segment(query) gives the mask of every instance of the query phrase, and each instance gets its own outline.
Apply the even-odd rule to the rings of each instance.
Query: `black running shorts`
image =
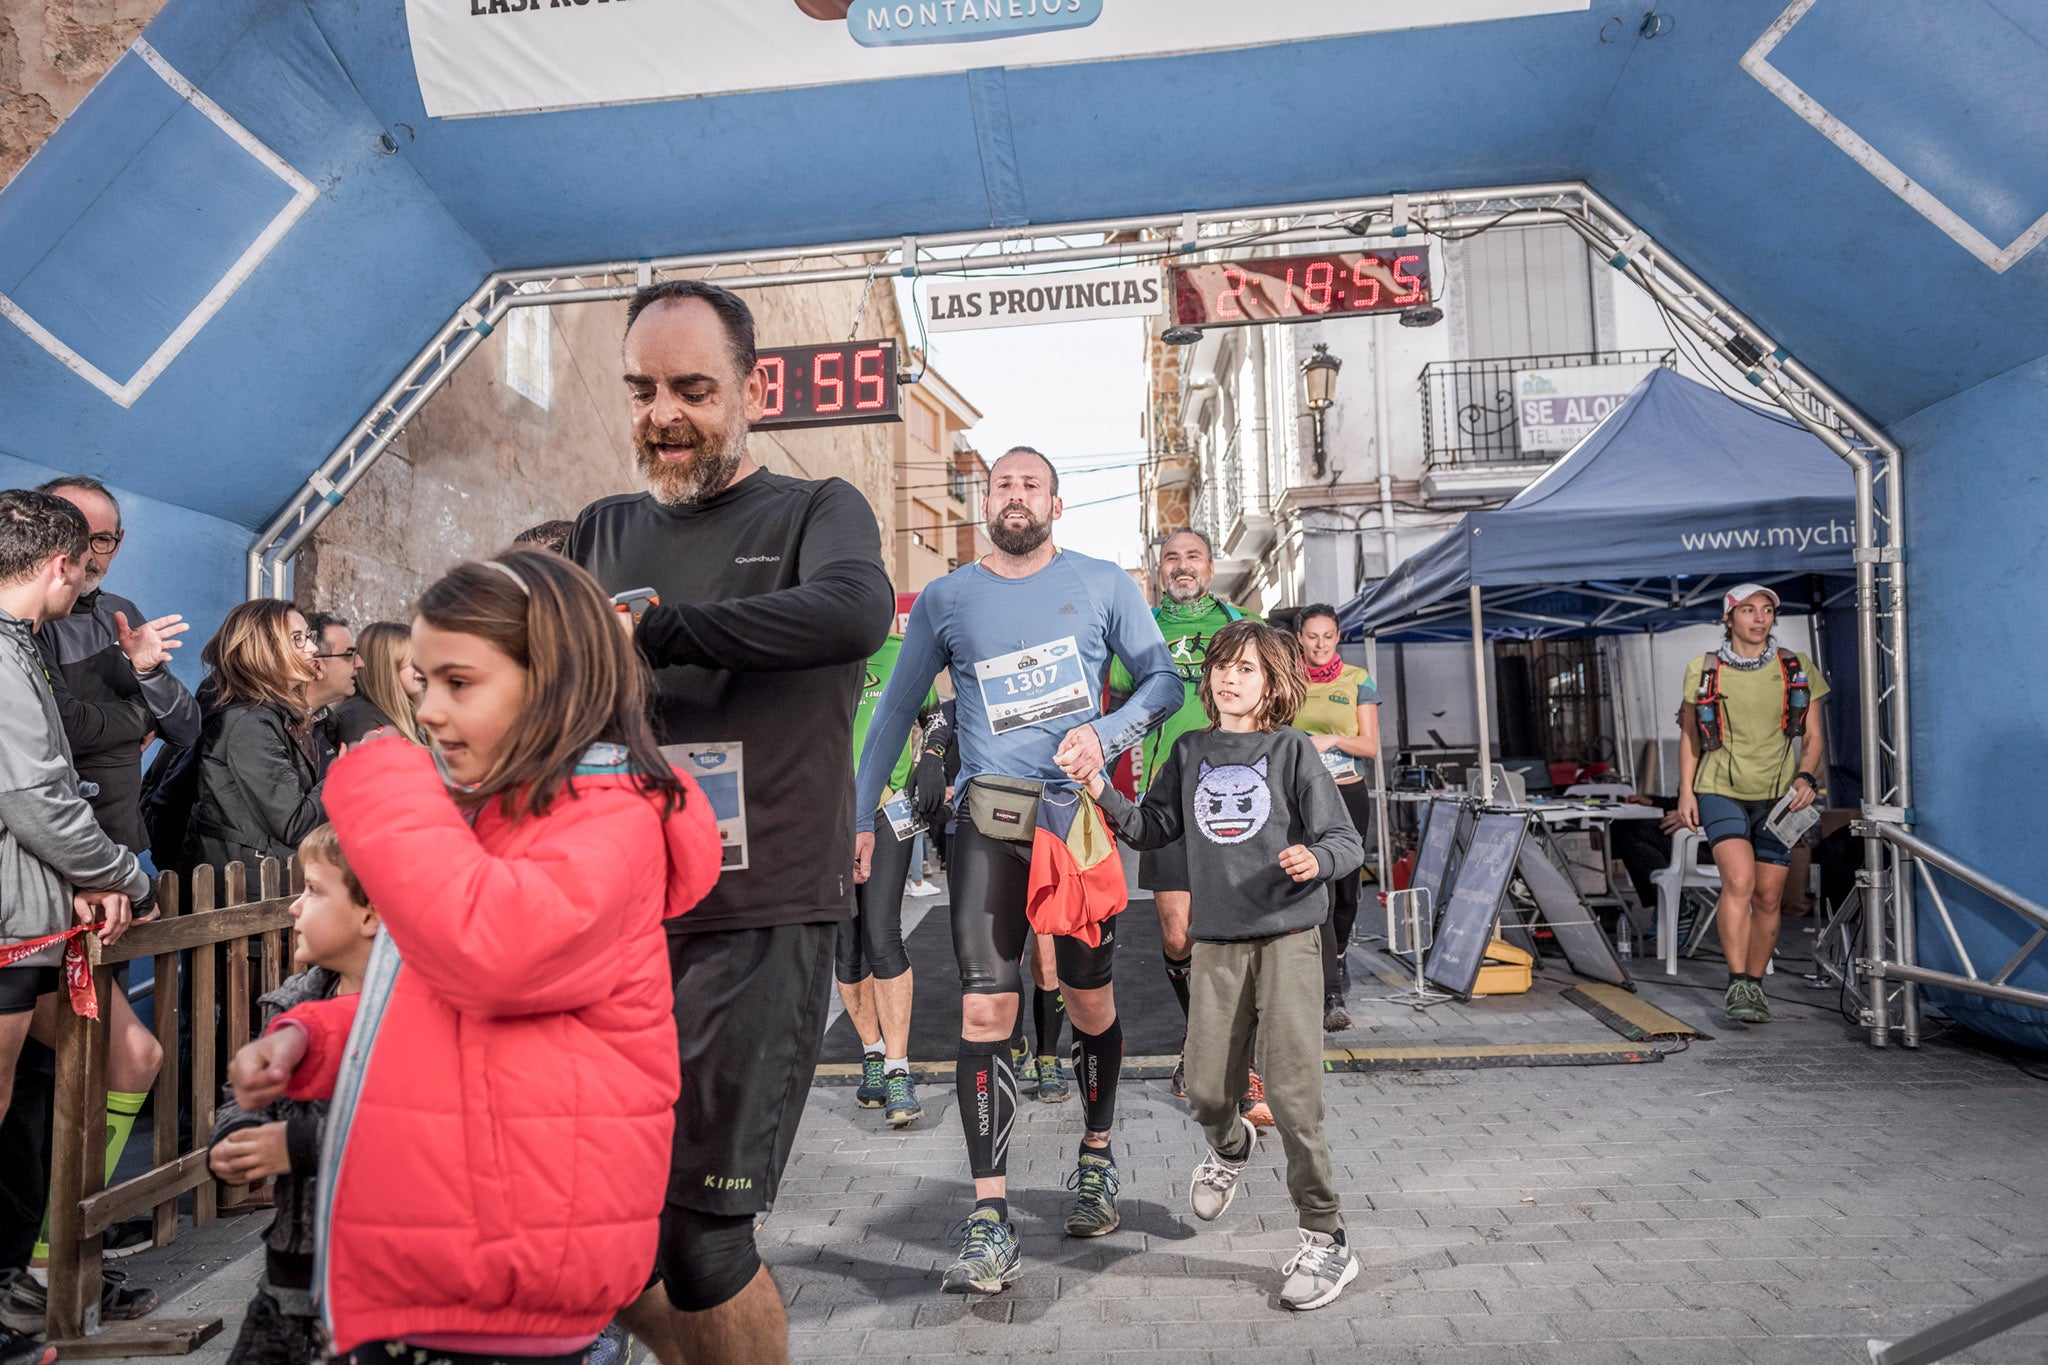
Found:
[[[949,874],[952,908],[952,929],[963,994],[1012,994],[1021,991],[1020,962],[1030,930],[1026,915],[1031,853],[1029,845],[990,839],[964,819],[957,828]],[[1101,923],[1101,943],[1093,948],[1070,936],[1054,938],[1059,981],[1065,988],[1094,989],[1111,984],[1116,920]]]
[[[832,985],[836,922],[670,935],[669,943],[683,1087],[677,1105],[668,1201],[673,1206],[722,1216],[759,1213],[771,1207],[794,1142],[819,1055]]]

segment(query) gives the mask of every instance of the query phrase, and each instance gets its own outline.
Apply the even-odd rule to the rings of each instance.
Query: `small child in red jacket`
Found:
[[[412,630],[415,664],[428,680],[417,714],[436,751],[374,738],[335,763],[326,781],[326,812],[383,925],[360,996],[299,1006],[238,1054],[230,1071],[238,1104],[250,1109],[278,1096],[334,1099],[320,1172],[321,1252],[314,1284],[338,1360],[379,1365],[410,1351],[465,1365],[465,1357],[571,1363],[646,1285],[655,1254],[680,1079],[662,920],[694,906],[716,879],[721,852],[708,800],[660,756],[646,718],[649,677],[596,583],[569,561],[534,550],[457,567],[421,596]]]
[[[311,1293],[315,1241],[316,1175],[328,1108],[324,1102],[283,1099],[247,1112],[229,1098],[217,1109],[210,1151],[210,1168],[221,1180],[242,1185],[275,1175],[275,1215],[265,1235],[266,1266],[228,1359],[228,1365],[315,1365],[324,1354]],[[302,970],[259,999],[266,1023],[305,1002],[353,996],[361,990],[379,920],[347,862],[331,825],[321,824],[299,843],[298,856],[305,886],[290,908],[296,924],[292,959]]]

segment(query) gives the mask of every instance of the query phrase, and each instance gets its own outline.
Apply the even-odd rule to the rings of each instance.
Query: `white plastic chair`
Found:
[[[1676,975],[1679,946],[1677,928],[1680,907],[1687,891],[1711,892],[1710,905],[1696,921],[1692,937],[1696,940],[1703,935],[1717,902],[1721,879],[1718,869],[1710,864],[1703,866],[1698,863],[1696,851],[1703,834],[1681,827],[1672,833],[1672,858],[1667,866],[1652,873],[1651,880],[1657,891],[1658,942],[1667,975]]]

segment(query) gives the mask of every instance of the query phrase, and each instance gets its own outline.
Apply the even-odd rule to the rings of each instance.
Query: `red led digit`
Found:
[[[1351,281],[1355,291],[1352,297],[1353,307],[1371,308],[1379,304],[1382,284],[1377,275],[1367,273],[1363,268],[1364,260],[1351,268]]]
[[[1223,271],[1226,287],[1215,296],[1212,307],[1213,316],[1219,320],[1242,320],[1247,318],[1240,302],[1247,280],[1245,272],[1234,266],[1225,266]]]
[[[856,401],[854,407],[861,411],[877,410],[884,406],[886,387],[881,364],[885,352],[880,348],[858,350],[855,354],[854,369]],[[869,389],[872,385],[872,397],[863,396]],[[874,372],[870,374],[868,366],[873,361]]]
[[[1283,298],[1283,314],[1296,313],[1300,311],[1300,302],[1296,295],[1295,268],[1291,263],[1284,271],[1285,287]]]
[[[828,351],[819,353],[813,361],[813,385],[815,393],[814,411],[820,414],[840,412],[845,408],[844,351]],[[826,373],[829,364],[831,374]],[[828,389],[831,396],[827,398]]]
[[[1418,263],[1423,259],[1416,253],[1406,253],[1396,257],[1392,266],[1393,283],[1397,286],[1405,286],[1406,292],[1396,296],[1393,302],[1405,305],[1422,301],[1426,296],[1426,287],[1417,276],[1403,274],[1403,266]]]
[[[784,414],[786,403],[786,362],[783,356],[763,356],[757,365],[764,378],[764,402],[762,419],[774,418]]]
[[[1308,265],[1305,273],[1304,306],[1312,313],[1324,313],[1330,310],[1332,303],[1335,268],[1328,260],[1315,260]]]

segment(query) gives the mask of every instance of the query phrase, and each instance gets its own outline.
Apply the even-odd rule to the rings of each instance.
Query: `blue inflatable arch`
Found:
[[[2048,30],[2048,7],[1978,0],[1666,0],[1623,21],[1580,0],[1442,0],[1439,27],[1328,36],[1273,29],[1265,46],[1225,48],[1189,37],[1218,0],[1113,0],[1032,7],[1048,24],[1081,13],[1071,41],[1181,54],[1067,62],[1048,33],[943,53],[925,42],[924,5],[884,5],[895,31],[860,36],[884,80],[803,68],[797,46],[711,42],[706,26],[781,10],[774,0],[635,0],[632,5],[364,0],[173,0],[0,197],[0,476],[17,483],[91,467],[118,485],[157,562],[133,567],[169,583],[204,629],[246,591],[248,554],[282,513],[340,493],[310,476],[389,416],[378,403],[496,276],[597,261],[636,277],[643,261],[997,232],[1250,207],[1363,200],[1390,207],[1399,193],[1582,184],[1640,234],[1667,288],[1686,270],[1772,344],[1760,372],[1833,394],[1851,445],[1877,453],[1873,507],[1902,513],[1867,546],[1873,611],[1895,611],[1889,716],[1912,689],[1911,722],[1883,735],[1911,797],[1871,812],[2026,897],[2048,883],[2048,845],[2033,828],[2048,751],[2040,575],[2044,499],[2037,448],[2048,410]],[[466,62],[448,43],[637,9],[673,25],[668,43],[611,44],[584,93],[527,100],[554,112],[452,115],[520,105],[522,82],[555,89],[589,53],[554,28],[533,61]],[[1992,975],[2034,932],[2026,916],[1951,885],[1952,938],[1925,901],[1914,938],[1923,969]],[[2048,1045],[2041,995],[1948,995],[1946,1005],[1978,1028]],[[664,99],[664,74],[716,77],[727,67],[751,71],[737,92]],[[1297,0],[1268,26],[1321,8],[1383,29],[1393,4]],[[2005,984],[2048,993],[2048,963],[2026,959]],[[423,94],[422,69],[470,71]],[[1131,17],[1152,7],[1157,32],[1132,38]]]

